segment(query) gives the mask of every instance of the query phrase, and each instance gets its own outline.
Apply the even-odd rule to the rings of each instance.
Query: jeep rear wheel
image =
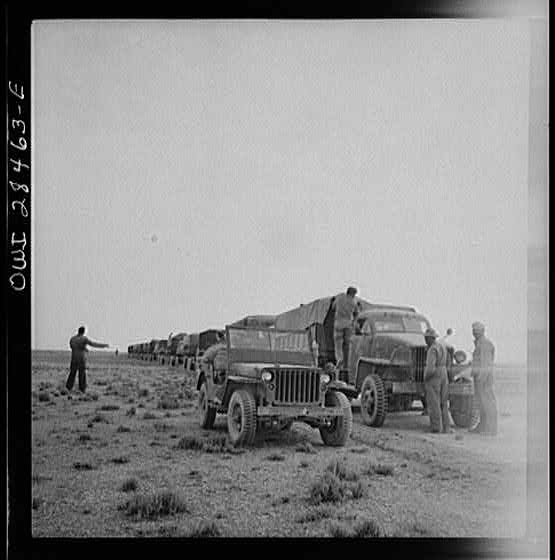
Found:
[[[383,425],[387,410],[387,402],[384,384],[381,378],[376,374],[370,374],[365,379],[362,385],[361,392],[360,403],[362,419],[365,424],[370,426],[379,427]]]
[[[324,444],[330,446],[345,446],[351,433],[353,421],[352,412],[349,400],[343,393],[335,391],[327,391],[325,399],[325,403],[326,407],[341,408],[342,415],[334,417],[329,426],[320,426],[319,429]]]
[[[202,428],[207,429],[211,429],[214,425],[216,414],[216,408],[209,404],[208,393],[206,381],[203,381],[199,391],[198,400],[198,408],[200,424]]]
[[[246,445],[251,445],[254,441],[256,430],[256,404],[253,395],[245,389],[241,389],[234,392],[231,396],[229,403],[227,414],[227,419],[228,431],[231,443],[235,446]]]

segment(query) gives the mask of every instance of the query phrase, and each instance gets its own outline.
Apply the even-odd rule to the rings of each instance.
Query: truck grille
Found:
[[[413,362],[415,369],[415,382],[424,382],[424,372],[426,361],[427,351],[427,347],[418,347],[412,349],[413,358]]]
[[[320,398],[320,379],[318,371],[280,368],[274,371],[275,375],[275,404],[308,404],[318,402]]]

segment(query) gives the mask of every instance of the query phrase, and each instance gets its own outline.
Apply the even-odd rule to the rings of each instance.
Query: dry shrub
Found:
[[[119,405],[111,404],[107,404],[99,407],[99,410],[106,411],[113,411],[121,409]]]
[[[96,467],[91,464],[87,462],[75,462],[74,461],[73,466],[76,470],[94,470]]]
[[[116,432],[119,433],[124,433],[131,432],[131,428],[130,428],[126,426],[121,425],[117,428]]]
[[[137,490],[138,486],[138,481],[134,478],[127,478],[122,484],[120,489],[124,492],[133,492]]]
[[[354,528],[353,532],[352,537],[357,538],[369,538],[386,537],[387,535],[383,528],[378,522],[373,519],[369,519],[358,523]]]
[[[200,522],[188,532],[185,536],[189,538],[198,538],[219,537],[221,536],[221,532],[217,525],[213,522],[207,522],[203,521]]]
[[[52,399],[51,398],[49,393],[45,391],[42,391],[38,393],[38,400],[41,402],[48,402]]]
[[[344,485],[338,477],[327,470],[319,479],[314,482],[310,488],[309,495],[309,503],[316,505],[331,502],[333,503],[341,501],[344,497],[345,493],[345,489]]]
[[[84,442],[89,441],[93,438],[88,433],[84,433],[79,435],[78,440],[80,442]]]
[[[326,466],[326,471],[331,473],[339,478],[339,480],[352,481],[357,481],[359,478],[359,474],[351,469],[344,460],[338,459],[334,459]]]
[[[364,486],[360,480],[358,481],[353,483],[349,486],[349,490],[352,498],[356,500],[361,498],[365,496],[366,491]]]
[[[269,461],[283,461],[285,460],[285,456],[279,453],[273,453],[271,454],[266,456],[265,459]]]
[[[135,407],[131,407],[126,411],[126,415],[129,416],[134,416],[136,413],[136,409]]]
[[[129,463],[130,459],[126,456],[119,456],[112,459],[112,462],[116,464],[124,464]]]
[[[179,407],[179,403],[177,399],[168,395],[163,395],[160,399],[156,408],[168,410],[171,409],[178,409]]]
[[[347,538],[352,536],[349,528],[344,525],[336,523],[330,524],[330,535],[334,538]]]
[[[140,397],[147,397],[149,394],[149,390],[146,388],[141,388],[140,390],[139,388],[138,395]]]
[[[175,493],[170,491],[165,491],[156,494],[146,495],[136,495],[125,503],[121,508],[124,512],[126,516],[138,519],[156,519],[163,516],[174,515],[178,513],[188,513],[189,509],[182,497]]]
[[[305,453],[312,454],[316,454],[317,452],[314,448],[312,444],[309,442],[301,442],[295,447],[295,451]]]
[[[171,425],[164,422],[156,422],[155,424],[154,422],[154,427],[155,431],[160,432],[165,432],[171,429],[172,427]]]
[[[96,413],[91,420],[92,423],[109,423],[109,420],[103,415],[99,413]]]
[[[376,474],[384,476],[392,476],[394,473],[394,468],[392,465],[372,462],[371,461],[364,471],[364,474],[368,475],[372,475]]]
[[[307,512],[296,517],[295,521],[300,524],[321,521],[319,520],[330,518],[336,516],[336,510],[332,507],[328,505],[324,505],[313,508]]]
[[[37,497],[33,497],[32,502],[32,508],[33,510],[37,510],[44,502],[45,501],[41,498]]]
[[[143,418],[145,420],[151,420],[156,419],[159,417],[153,413],[149,411],[148,411],[144,413]]]
[[[176,445],[176,449],[193,450],[204,450],[205,442],[201,439],[195,436],[183,436]]]

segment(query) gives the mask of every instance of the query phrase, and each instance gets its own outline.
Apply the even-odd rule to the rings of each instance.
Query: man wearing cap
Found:
[[[353,322],[358,313],[358,306],[355,297],[357,293],[357,288],[350,286],[345,293],[338,294],[335,298],[333,304],[333,309],[335,310],[334,331],[334,346],[336,361],[336,365],[338,369],[344,369],[348,368],[348,364],[349,348]]]
[[[492,342],[485,337],[485,327],[483,323],[476,322],[472,324],[472,331],[475,347],[472,360],[472,370],[471,374],[474,381],[474,388],[480,411],[480,423],[470,432],[480,433],[486,435],[497,435],[497,406],[493,388],[494,383],[493,368],[495,348]]]
[[[428,328],[424,334],[425,340],[428,347],[424,377],[426,397],[426,403],[430,420],[431,433],[451,433],[448,405],[448,387],[447,362],[447,350],[445,344],[438,340],[438,333],[432,328]]]

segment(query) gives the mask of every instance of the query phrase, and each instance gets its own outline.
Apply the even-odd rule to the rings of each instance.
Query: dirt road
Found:
[[[354,429],[348,445],[343,448],[325,448],[317,431],[298,423],[287,433],[270,433],[258,438],[253,448],[237,451],[226,446],[226,417],[218,416],[215,430],[201,430],[196,419],[194,380],[183,370],[98,353],[91,357],[87,395],[64,395],[63,385],[67,371],[67,353],[33,353],[33,536],[97,536],[278,536],[500,537],[520,538],[524,534],[526,515],[526,412],[525,377],[496,372],[500,435],[494,438],[470,434],[460,429],[448,435],[426,433],[429,420],[418,411],[390,414],[381,429],[363,426],[358,410],[354,408]]]

